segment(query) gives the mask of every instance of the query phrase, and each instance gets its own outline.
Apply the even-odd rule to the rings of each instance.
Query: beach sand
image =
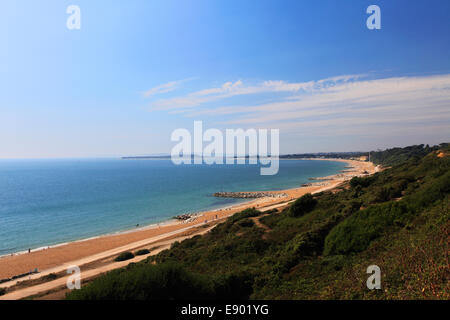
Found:
[[[257,199],[231,207],[199,213],[189,221],[178,221],[149,227],[117,234],[101,236],[96,238],[78,241],[27,253],[5,256],[0,258],[0,279],[28,272],[37,268],[41,272],[79,260],[94,261],[86,258],[108,252],[112,252],[119,247],[122,251],[135,249],[139,245],[144,246],[147,238],[149,244],[154,243],[156,238],[162,238],[166,235],[169,237],[177,232],[204,225],[213,225],[222,221],[235,213],[251,207],[267,210],[284,206],[289,202],[307,193],[315,193],[331,189],[357,175],[362,175],[365,171],[371,174],[379,170],[372,163],[350,160],[328,159],[314,159],[319,160],[342,161],[348,163],[350,168],[344,172],[326,178],[327,180],[320,180],[312,182],[312,186],[276,191],[271,191],[275,194],[284,194],[280,197],[266,197]],[[18,280],[27,280],[27,277]]]

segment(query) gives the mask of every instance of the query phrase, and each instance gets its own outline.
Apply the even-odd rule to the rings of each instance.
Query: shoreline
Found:
[[[113,231],[80,239],[70,240],[63,242],[54,244],[39,246],[41,247],[31,248],[31,252],[37,252],[59,247],[73,243],[88,241],[93,240],[100,238],[105,237],[120,235],[124,235],[129,233],[141,231],[145,231],[151,229],[155,229],[166,226],[174,224],[179,224],[187,221],[178,220],[172,217],[162,221],[136,227],[129,229],[125,229],[117,231]],[[225,210],[233,209],[234,206],[242,205],[252,201],[253,200],[249,200],[241,199],[244,200],[240,203],[212,209],[190,213],[187,214],[194,218],[204,213]],[[0,263],[2,258],[21,255],[28,254],[28,250],[19,251],[5,254],[0,254]]]
[[[52,244],[44,244],[38,247],[30,248],[32,252],[36,252],[54,248],[76,242],[80,242],[97,239],[98,238],[111,236],[130,233],[131,232],[146,230],[174,223],[180,222],[180,221],[172,217],[167,219],[141,226],[118,230],[95,235],[89,236],[85,238],[74,239]],[[186,213],[194,217],[207,212],[226,210],[258,199],[256,198],[247,199],[243,198],[234,198],[239,199],[243,201],[233,204],[224,206],[220,206],[212,208],[206,208],[201,211],[190,213]],[[296,161],[303,160],[322,160],[340,162],[346,162],[341,159],[325,158],[297,158],[292,159],[279,159],[282,160]],[[19,251],[2,254],[0,254],[0,259],[7,257],[28,254],[28,249],[24,249]],[[255,191],[247,191],[250,193],[258,192],[271,193],[281,193],[285,190],[292,190],[300,187],[294,187],[292,188],[277,190]],[[170,158],[166,159],[167,158],[161,159],[157,158],[141,159],[128,158],[119,160],[170,160]],[[0,280],[2,279],[0,269]],[[323,177],[319,177],[316,179],[320,179]],[[242,193],[243,191],[238,192]]]
[[[37,268],[40,273],[60,265],[83,258],[157,236],[169,235],[180,230],[188,229],[210,224],[214,225],[239,211],[253,207],[260,209],[283,206],[307,193],[316,193],[332,189],[355,176],[363,175],[364,170],[371,174],[380,170],[371,163],[353,160],[327,158],[313,159],[298,159],[305,160],[338,161],[348,163],[352,168],[347,172],[342,172],[326,177],[326,181],[316,180],[310,186],[293,188],[266,192],[273,194],[286,194],[286,196],[257,198],[220,208],[194,213],[189,220],[182,221],[171,219],[158,223],[140,227],[68,242],[34,249],[29,254],[28,251],[0,256],[0,279],[11,277]]]

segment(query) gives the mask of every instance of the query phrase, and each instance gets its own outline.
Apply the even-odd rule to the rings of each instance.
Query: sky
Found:
[[[272,128],[280,130],[280,153],[364,151],[416,144],[436,144],[450,140],[450,0],[409,1],[403,0],[315,0],[291,1],[193,0],[187,1],[113,0],[3,0],[0,5],[0,158],[111,157],[131,155],[168,154],[175,143],[170,141],[171,132],[179,127],[192,130],[194,120],[202,120],[204,128],[244,128]],[[368,5],[377,4],[381,10],[381,30],[369,30],[366,25]],[[78,5],[81,12],[81,29],[69,30],[66,26],[68,5]]]

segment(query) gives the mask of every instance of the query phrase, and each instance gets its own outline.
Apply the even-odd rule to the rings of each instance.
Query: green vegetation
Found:
[[[47,281],[51,281],[57,279],[58,277],[55,273],[51,273],[41,278],[44,280]]]
[[[450,143],[443,143],[442,145],[430,147],[429,145],[424,146],[423,144],[411,146],[403,148],[394,148],[383,151],[371,152],[371,161],[377,164],[381,164],[387,166],[392,166],[402,164],[412,159],[417,160],[421,159],[431,152],[436,151],[442,149],[448,149]]]
[[[214,298],[219,298],[234,297],[244,299],[248,298],[251,292],[251,283],[244,277],[235,275],[211,277],[204,275],[187,271],[186,269],[173,263],[164,263],[156,265],[146,264],[132,264],[126,268],[113,271],[102,277],[96,280],[90,285],[80,290],[74,290],[67,298],[75,300],[80,299],[103,300],[125,300],[129,299],[150,300],[178,300],[187,298],[197,300],[204,300]]]
[[[118,262],[128,260],[134,258],[134,254],[131,252],[127,252],[129,251],[125,252],[124,252],[118,255],[114,260],[114,261]]]
[[[150,250],[146,249],[141,249],[135,252],[135,256],[144,255],[149,254],[150,252]]]
[[[299,217],[313,210],[317,203],[317,200],[313,198],[314,197],[310,194],[306,194],[300,198],[295,201],[290,207],[288,212],[291,217]]]
[[[79,290],[69,293],[69,299],[210,299],[242,298],[248,299],[450,299],[449,265],[450,239],[450,149],[447,144],[439,147],[410,147],[377,153],[377,158],[392,167],[366,178],[354,178],[334,192],[329,191],[314,195],[305,195],[281,212],[262,213],[254,209],[248,209],[234,215],[205,235],[174,243],[171,248],[136,264],[111,272]],[[367,266],[377,264],[382,270],[382,290],[371,291],[366,288]]]

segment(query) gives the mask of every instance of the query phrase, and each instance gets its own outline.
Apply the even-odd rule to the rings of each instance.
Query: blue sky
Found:
[[[411,1],[354,0],[256,1],[172,1],[50,0],[46,1],[4,0],[0,5],[0,158],[79,157],[93,157],[169,153],[173,145],[169,136],[176,127],[192,129],[194,120],[203,120],[205,128],[279,128],[281,152],[355,151],[422,143],[433,144],[448,141],[450,134],[450,2],[445,0]],[[368,30],[366,9],[371,3],[381,7],[382,30]],[[66,8],[73,3],[81,8],[81,30],[68,30]]]

